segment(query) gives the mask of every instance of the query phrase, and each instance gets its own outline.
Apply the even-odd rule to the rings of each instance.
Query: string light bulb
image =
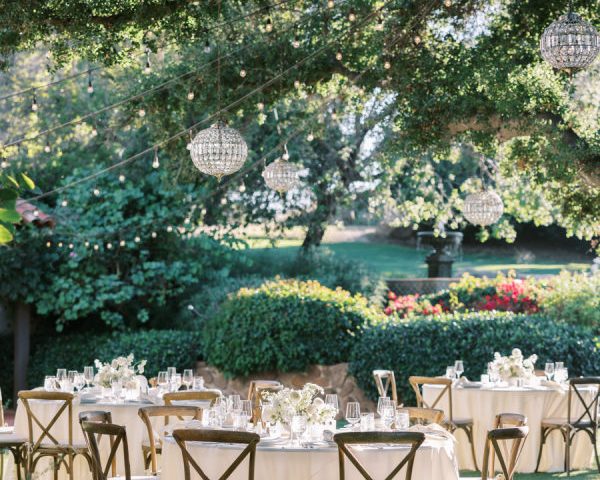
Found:
[[[273,26],[271,18],[269,17],[266,22],[265,29],[266,32],[269,33],[273,31]]]
[[[97,188],[93,190],[94,197],[95,196],[97,197],[100,196],[101,193],[99,189],[98,190]]]
[[[33,112],[37,112],[38,110],[38,105],[37,98],[35,92],[33,94],[32,100],[31,109]]]
[[[94,93],[94,89],[92,81],[92,75],[90,70],[88,73],[88,82],[87,91],[89,94],[93,94]]]
[[[144,71],[145,74],[149,74],[151,71],[150,53],[150,49],[146,49],[146,60],[145,64]]]
[[[312,142],[314,139],[314,135],[312,131],[307,135],[307,137],[306,138],[308,142]]]
[[[46,244],[46,247],[49,248],[53,245],[52,244],[49,240]]]
[[[51,147],[48,139],[44,147],[45,154],[46,153],[50,153],[51,151]]]
[[[119,244],[121,247],[125,247],[126,245],[126,244],[125,240],[121,240],[119,243]]]
[[[415,44],[415,45],[419,45],[420,44],[422,40],[420,36],[419,35],[415,35],[413,39],[413,40]]]
[[[70,250],[73,250],[74,248],[74,244],[70,243],[68,246]]]
[[[357,21],[356,20],[356,15],[354,9],[351,9],[348,16],[348,20],[351,22]]]
[[[384,69],[389,70],[391,67],[391,62],[388,60],[387,59],[384,63]]]
[[[138,113],[139,117],[143,118],[144,116],[145,118],[146,112],[144,108],[140,108],[138,111]]]
[[[247,74],[246,70],[242,68],[239,73],[241,78],[245,78]]]
[[[95,244],[94,243],[93,249],[96,251],[100,250],[99,249],[99,245]]]
[[[90,242],[89,241],[86,241],[85,240],[84,245],[87,249],[90,245]]]
[[[113,246],[112,243],[110,243],[110,242],[106,244],[106,248],[110,250],[110,248],[111,250]]]
[[[194,92],[190,90],[187,95],[187,99],[190,101],[192,101],[195,97],[195,96]]]
[[[444,5],[448,8],[450,8],[452,5],[452,1],[450,0],[444,0]]]
[[[118,179],[120,183],[124,183],[126,179],[127,178],[123,175],[119,175],[119,178]]]
[[[383,31],[384,29],[384,21],[382,16],[380,15],[379,15],[375,28],[376,31]]]
[[[63,246],[63,243],[61,242],[60,242],[56,245],[60,248],[64,247]]]
[[[63,200],[61,203],[62,208],[63,207],[67,207],[68,206],[68,202],[67,200]]]
[[[292,42],[293,49],[294,48],[296,49],[300,47],[300,42],[298,37],[297,34]]]
[[[263,111],[265,107],[264,103],[262,102],[258,102],[257,104],[257,108],[259,111]]]
[[[341,49],[338,49],[336,53],[335,58],[339,61],[341,61],[343,59],[343,55]]]
[[[170,233],[173,231],[173,228],[170,224],[168,227],[167,225],[166,231]]]
[[[93,126],[91,131],[91,135],[92,137],[96,137],[98,135],[98,131],[96,127],[94,126]]]
[[[136,243],[140,243],[141,242],[141,238],[138,236],[137,235],[134,239],[135,244]]]
[[[154,158],[152,163],[152,167],[157,170],[160,166],[158,155],[158,149],[159,148],[155,147],[154,152]]]
[[[334,8],[335,4],[334,5],[334,0],[328,0],[327,5],[329,9],[330,7],[330,9]]]
[[[2,159],[2,161],[0,163],[0,168],[5,169],[9,167],[9,163],[5,160],[7,159]]]
[[[152,233],[151,231],[151,236],[152,238],[156,238],[157,237],[157,233],[153,231]]]
[[[204,47],[204,53],[206,53],[207,54],[211,52],[211,47],[210,43],[208,39],[206,39]]]
[[[294,86],[296,89],[300,88],[301,84],[299,80],[295,80],[294,82]]]

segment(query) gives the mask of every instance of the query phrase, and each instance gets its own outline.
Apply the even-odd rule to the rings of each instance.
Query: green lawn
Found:
[[[324,245],[342,256],[363,261],[385,276],[391,278],[414,277],[426,277],[426,265],[423,260],[427,254],[427,250],[418,251],[414,248],[408,246],[386,243],[348,242],[344,243],[329,243]],[[456,262],[454,268],[455,275],[467,271],[476,273],[504,271],[512,269],[521,274],[557,274],[561,269],[580,270],[588,268],[590,264],[582,263],[572,263],[565,259],[551,257],[549,258],[538,254],[535,260],[527,263],[518,263],[515,254],[484,249],[474,253],[465,253],[460,261]],[[284,256],[295,255],[298,250],[301,240],[291,238],[278,241],[275,249],[268,247],[268,241],[262,238],[254,238],[249,240],[250,247],[259,252],[269,250],[276,250],[277,254]]]
[[[515,475],[515,480],[548,480],[552,479],[573,478],[577,480],[600,480],[600,474],[593,471],[572,471],[570,477],[565,473],[543,474],[545,473],[533,474],[519,474]],[[466,477],[476,477],[481,478],[480,475],[473,472],[461,472],[461,478]]]

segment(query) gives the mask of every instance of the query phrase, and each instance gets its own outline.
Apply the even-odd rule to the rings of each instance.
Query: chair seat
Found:
[[[67,444],[62,444],[41,444],[36,451],[36,453],[53,454],[61,454],[66,452],[70,452],[76,454],[87,454],[88,450],[87,446],[83,444],[75,444],[71,445]]]
[[[454,424],[459,427],[472,425],[473,424],[473,420],[469,418],[454,418],[453,421]]]
[[[546,427],[559,428],[565,426],[565,427],[569,425],[569,421],[565,418],[548,418],[542,420],[542,427]],[[570,424],[572,428],[591,428],[595,426],[590,420],[586,421],[574,422]]]
[[[130,480],[159,480],[159,476],[152,476],[148,475],[150,476],[132,476],[131,475]],[[108,480],[124,480],[125,477],[121,476],[116,476],[118,477],[109,477]]]
[[[0,449],[10,447],[23,445],[23,444],[27,443],[27,439],[26,439],[15,434],[2,434],[0,437]]]

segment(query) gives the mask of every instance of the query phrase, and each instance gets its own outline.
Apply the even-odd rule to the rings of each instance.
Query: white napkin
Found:
[[[407,430],[414,432],[419,432],[436,437],[442,437],[446,439],[451,441],[456,442],[456,439],[454,435],[440,425],[433,423],[426,425],[417,424],[412,426]]]

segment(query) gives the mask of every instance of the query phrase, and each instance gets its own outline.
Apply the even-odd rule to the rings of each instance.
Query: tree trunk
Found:
[[[13,390],[14,405],[16,405],[18,391],[27,389],[26,377],[30,353],[30,338],[31,316],[31,310],[30,306],[22,302],[18,302],[15,307],[14,314],[14,392]]]
[[[317,205],[316,209],[309,219],[307,232],[302,245],[302,250],[307,251],[312,247],[316,247],[320,245],[324,236],[328,224],[330,220],[336,212],[336,206],[335,195],[327,194],[322,197],[317,196]],[[327,188],[326,184],[323,188]]]

